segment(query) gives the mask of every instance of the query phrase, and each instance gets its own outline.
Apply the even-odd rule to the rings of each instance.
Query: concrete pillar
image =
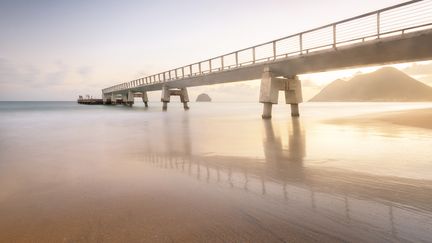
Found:
[[[115,104],[114,105],[117,103],[116,100],[116,94],[115,96],[113,92],[111,95],[111,104]]]
[[[168,86],[164,85],[162,88],[161,100],[163,103],[163,110],[165,111],[167,110],[167,106],[170,101],[170,92]]]
[[[147,93],[145,90],[142,94],[142,99],[145,106],[146,107],[148,107],[148,98]]]
[[[134,102],[134,96],[133,92],[129,91],[128,90],[127,99],[127,105],[132,106],[133,106]]]
[[[297,104],[291,104],[291,116],[294,117],[299,117],[299,105]]]
[[[272,103],[270,103],[266,102],[268,103],[263,103],[263,111],[262,118],[265,119],[269,119],[271,118],[272,110]]]
[[[122,103],[123,105],[127,105],[128,97],[127,99],[127,94],[122,94]]]
[[[277,104],[278,102],[278,96],[279,90],[275,81],[272,77],[273,74],[270,72],[269,68],[265,68],[262,76],[260,90],[260,95],[259,102],[264,104],[263,105],[263,111],[262,118],[265,119],[269,119],[271,118],[272,110],[272,104]]]
[[[102,96],[103,104],[107,104],[107,95],[105,95],[102,91]]]
[[[303,103],[302,92],[301,82],[296,75],[292,77],[287,77],[288,79],[288,86],[286,90],[285,88],[285,94],[286,104],[290,104],[291,106],[291,116],[294,117],[298,117],[299,115],[299,103]]]
[[[264,70],[261,81],[260,92],[260,97],[259,101],[264,104],[262,118],[265,119],[270,119],[272,115],[272,105],[278,103],[278,97],[279,91],[284,91],[285,93],[286,104],[291,104],[291,115],[295,117],[299,116],[299,108],[298,104],[303,101],[302,96],[301,83],[297,76],[291,76],[283,78],[275,78],[276,75],[270,71],[267,66]]]
[[[189,108],[187,102],[188,104],[189,100],[188,93],[186,88],[181,88],[180,93],[180,99],[183,104],[185,110],[188,110]]]

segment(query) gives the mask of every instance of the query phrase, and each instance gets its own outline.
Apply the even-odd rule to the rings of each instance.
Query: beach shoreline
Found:
[[[326,122],[334,124],[371,125],[378,123],[387,123],[396,125],[414,127],[428,129],[432,129],[432,108],[425,108],[421,109],[416,109],[393,111],[384,112],[376,113],[372,113],[368,114],[341,118],[331,119],[324,121]]]

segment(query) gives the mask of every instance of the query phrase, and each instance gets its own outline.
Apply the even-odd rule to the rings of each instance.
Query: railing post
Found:
[[[198,63],[199,70],[199,74],[201,74],[202,70],[201,69],[201,62]]]
[[[300,54],[303,54],[303,34],[302,32],[299,36],[299,42],[300,50]]]
[[[380,36],[380,13],[378,10],[377,15],[377,37],[379,40]]]
[[[212,71],[212,67],[211,58],[209,61],[209,67],[211,73]]]
[[[252,50],[253,54],[252,52],[253,56],[253,64],[255,64],[255,58],[256,60],[255,51],[255,47],[253,47]]]
[[[184,67],[182,67],[182,78],[184,78]]]
[[[236,68],[237,67],[239,66],[238,56],[238,52],[235,52]]]
[[[170,81],[171,79],[171,71],[172,71],[171,69],[168,73],[168,77]]]
[[[272,45],[273,43],[273,58],[275,61],[276,57],[276,41],[273,41]]]
[[[163,76],[163,82],[166,82],[166,76],[164,71]]]
[[[192,65],[189,65],[190,72],[190,76],[192,76]]]
[[[221,56],[221,70],[224,70],[224,56]]]
[[[333,48],[336,49],[336,45],[337,41],[336,36],[336,24],[334,24],[333,27]]]
[[[178,71],[177,73],[178,69],[175,69],[175,78],[178,79]]]

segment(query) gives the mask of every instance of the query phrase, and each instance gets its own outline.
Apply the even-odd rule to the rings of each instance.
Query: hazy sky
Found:
[[[102,88],[211,57],[264,42],[398,3],[405,2],[398,0],[329,0],[325,1],[311,0],[294,1],[290,0],[272,0],[260,1],[256,0],[180,1],[81,1],[43,0],[37,1],[1,0],[0,8],[0,100],[73,100],[80,94],[89,94],[99,96]],[[193,96],[200,92],[209,92],[220,100],[231,100],[238,95],[240,101],[251,99],[249,94],[259,89],[255,82],[230,85],[220,85],[195,88],[190,91]],[[348,76],[360,70],[305,76],[308,82],[320,86],[340,76]],[[153,94],[152,99],[159,99],[158,94]],[[411,68],[406,65],[400,68]],[[422,77],[427,81],[429,77]]]

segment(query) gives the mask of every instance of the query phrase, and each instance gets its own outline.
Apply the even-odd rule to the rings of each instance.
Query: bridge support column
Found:
[[[161,101],[163,102],[163,110],[165,111],[167,110],[167,106],[170,101],[170,97],[173,96],[180,96],[180,100],[183,104],[184,109],[187,110],[189,109],[188,103],[189,101],[188,93],[186,88],[176,89],[170,89],[166,86],[163,86],[162,89]]]
[[[269,68],[265,68],[262,77],[260,89],[260,96],[259,100],[263,105],[263,110],[262,119],[270,119],[272,116],[272,104],[278,104],[279,91],[284,91],[285,95],[286,103],[291,105],[291,116],[299,116],[299,111],[298,104],[302,102],[301,84],[299,79],[295,76],[282,78],[275,78],[276,75],[269,70]]]
[[[143,92],[142,93],[142,99],[145,106],[146,107],[148,107],[148,99],[147,92],[145,91]]]
[[[127,105],[127,100],[128,102],[127,95],[128,94],[122,94],[122,103],[123,105]]]
[[[272,110],[272,103],[266,102],[267,103],[263,103],[263,111],[262,118],[265,119],[269,119],[271,118]]]
[[[127,105],[132,107],[134,103],[134,94],[130,91],[128,91],[127,97],[127,101],[126,103]]]
[[[111,104],[116,105],[114,104],[118,104],[117,103],[116,97],[117,99],[116,94],[115,96],[113,92],[111,95]]]
[[[263,111],[262,118],[265,119],[270,119],[272,115],[272,105],[278,103],[278,98],[279,88],[275,86],[277,86],[278,82],[273,78],[273,74],[274,73],[270,72],[269,68],[265,68],[263,73],[262,76],[260,90],[260,95],[259,102],[263,103]]]
[[[188,104],[189,100],[187,88],[181,88],[180,91],[180,99],[183,104],[185,110],[188,110],[189,109]]]
[[[162,88],[161,100],[163,103],[163,111],[166,111],[167,110],[167,106],[170,101],[170,91],[166,85],[165,84]]]
[[[292,76],[290,77],[286,77],[288,81],[287,83],[287,87],[285,89],[285,94],[286,104],[290,104],[291,108],[291,116],[294,117],[298,117],[299,115],[299,103],[303,102],[302,94],[302,90],[301,83],[297,76]]]
[[[102,96],[103,104],[107,104],[108,96],[109,95],[105,95],[102,91]]]

